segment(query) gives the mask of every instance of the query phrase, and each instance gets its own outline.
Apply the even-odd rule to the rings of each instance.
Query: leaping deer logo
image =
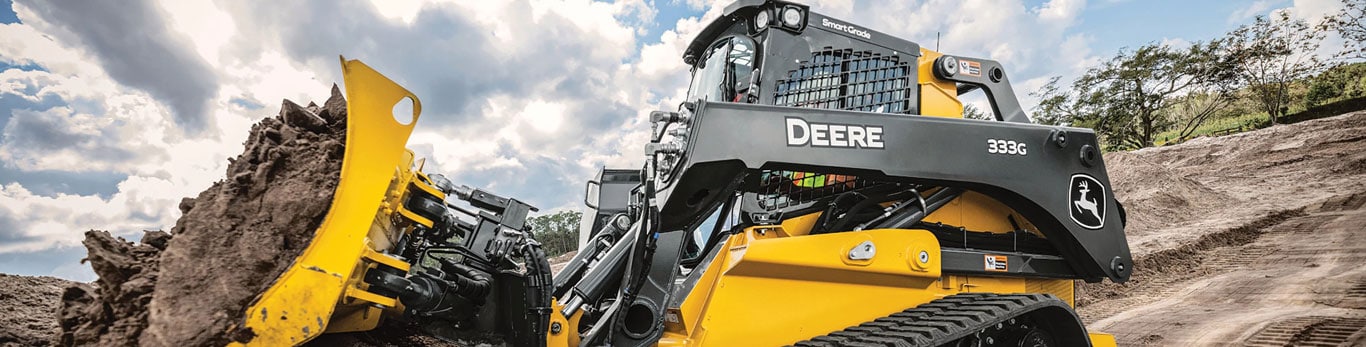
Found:
[[[1094,199],[1087,200],[1087,196],[1090,191],[1088,181],[1082,180],[1079,185],[1081,195],[1077,201],[1074,201],[1074,205],[1078,211],[1088,211],[1099,220],[1100,219],[1100,215],[1097,209],[1097,201]]]

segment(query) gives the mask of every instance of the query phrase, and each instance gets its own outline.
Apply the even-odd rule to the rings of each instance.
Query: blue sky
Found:
[[[15,23],[19,22],[18,18],[16,14],[12,8],[12,0],[0,0],[0,24],[4,24]]]
[[[687,86],[687,68],[681,64],[681,49],[727,2],[704,0],[518,0],[482,1],[372,0],[313,1],[141,0],[80,3],[0,0],[0,272],[91,280],[89,267],[79,263],[81,232],[98,228],[135,241],[144,230],[169,229],[179,215],[176,203],[222,178],[227,158],[237,154],[251,124],[272,114],[282,99],[322,102],[340,75],[336,55],[362,59],[415,92],[423,100],[425,113],[408,146],[429,160],[428,171],[444,173],[458,182],[516,197],[548,211],[578,208],[582,185],[599,167],[636,167],[648,127],[643,116],[650,110],[675,108]],[[1027,94],[1052,76],[1073,77],[1121,49],[1158,41],[1177,45],[1213,38],[1260,15],[1283,9],[1300,18],[1314,18],[1338,7],[1337,0],[1222,1],[1010,0],[814,0],[809,3],[817,11],[934,47],[935,32],[942,33],[944,52],[1002,60],[1025,106],[1035,103]]]

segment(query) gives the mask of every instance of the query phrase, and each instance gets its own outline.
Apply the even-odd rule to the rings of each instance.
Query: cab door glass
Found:
[[[693,69],[693,74],[687,100],[697,100],[734,102],[738,101],[739,92],[748,90],[755,65],[755,47],[752,40],[742,37],[729,37],[717,41]]]

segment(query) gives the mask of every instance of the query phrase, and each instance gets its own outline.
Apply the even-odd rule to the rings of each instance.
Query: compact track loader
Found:
[[[1111,335],[1087,332],[1073,309],[1075,280],[1125,282],[1132,270],[1122,209],[1113,196],[1094,132],[1084,129],[1032,124],[1020,106],[1003,67],[991,60],[942,54],[880,32],[811,12],[807,6],[781,1],[743,0],[731,5],[690,44],[683,58],[693,73],[687,100],[676,110],[649,113],[653,127],[641,169],[611,172],[630,185],[597,191],[580,252],[555,276],[524,221],[533,208],[524,202],[456,184],[440,174],[428,174],[404,144],[422,107],[414,95],[357,61],[343,61],[350,112],[346,154],[332,208],[305,254],[250,307],[244,325],[255,333],[252,345],[293,345],[325,333],[373,330],[382,318],[414,321],[436,336],[455,338],[478,332],[497,332],[513,346],[672,346],[695,345],[742,346],[1057,346],[1114,345]],[[995,121],[963,119],[959,95],[980,90],[990,102]],[[395,122],[390,107],[406,97],[415,102],[411,122]]]

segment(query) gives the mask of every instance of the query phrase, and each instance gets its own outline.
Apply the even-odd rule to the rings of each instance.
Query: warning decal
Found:
[[[985,271],[996,272],[1008,272],[1008,257],[999,255],[985,255],[985,264],[984,262]]]
[[[976,77],[981,77],[981,65],[979,62],[966,60],[959,60],[959,73]]]

